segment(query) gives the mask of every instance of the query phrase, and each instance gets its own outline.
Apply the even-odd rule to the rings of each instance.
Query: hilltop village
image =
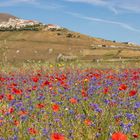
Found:
[[[50,30],[54,29],[59,30],[57,29],[61,29],[63,28],[57,25],[51,24],[46,24],[48,25],[44,24],[41,24],[43,23],[33,20],[27,20],[16,18],[10,18],[9,21],[4,21],[0,23],[0,31],[7,31],[22,30],[41,30],[39,29],[44,28],[44,30]]]

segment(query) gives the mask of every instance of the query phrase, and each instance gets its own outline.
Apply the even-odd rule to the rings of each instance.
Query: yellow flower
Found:
[[[84,79],[85,82],[89,81],[87,80],[89,79]]]

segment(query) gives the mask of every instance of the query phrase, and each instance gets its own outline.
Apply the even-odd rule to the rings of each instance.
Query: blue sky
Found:
[[[0,12],[6,13],[10,13],[18,17],[26,19],[34,19],[40,21],[44,23],[51,23],[60,25],[74,31],[80,32],[91,36],[108,39],[108,40],[127,41],[134,42],[140,44],[140,0],[0,0]]]

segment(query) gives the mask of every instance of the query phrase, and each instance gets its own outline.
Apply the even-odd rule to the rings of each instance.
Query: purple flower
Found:
[[[127,133],[131,131],[131,126],[132,126],[134,125],[130,123],[128,124],[121,123],[120,125],[123,129],[124,132]]]
[[[26,116],[22,116],[21,119],[23,122],[27,120],[29,118]]]
[[[103,112],[102,111],[102,109],[100,108],[96,108],[95,111],[99,113]]]
[[[119,115],[115,115],[114,118],[116,119],[122,117],[122,114],[117,114]]]
[[[126,113],[126,115],[127,119],[131,120],[135,120],[137,118],[134,114],[128,113]]]
[[[101,133],[98,133],[97,131],[96,136],[97,138],[101,136]]]
[[[15,135],[14,134],[13,140],[18,140],[18,137]]]
[[[73,130],[69,130],[69,139],[74,139],[73,132]]]
[[[42,134],[43,136],[48,135],[48,131],[49,132],[45,127],[42,131]]]
[[[16,103],[16,100],[12,100],[9,105],[12,106]]]
[[[45,98],[45,96],[41,96],[37,97],[37,100],[44,100]]]
[[[73,110],[69,110],[70,115],[71,114],[74,114],[74,111]]]
[[[109,104],[110,101],[106,99],[103,101],[107,104]]]
[[[60,119],[59,118],[55,118],[54,121],[56,122],[60,122]]]
[[[23,103],[21,102],[19,102],[14,105],[18,108],[23,106]]]
[[[136,109],[140,108],[140,102],[136,102],[134,106],[134,109]]]
[[[90,106],[96,109],[97,108],[100,106],[97,104],[91,103]]]

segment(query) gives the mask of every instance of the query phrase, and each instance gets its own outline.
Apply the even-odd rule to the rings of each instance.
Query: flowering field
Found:
[[[48,68],[32,69],[25,70],[27,69],[14,70],[9,72],[1,71],[0,74],[0,140],[139,140],[140,138],[140,68],[130,69],[106,69],[84,68],[76,67],[72,68],[70,67],[60,68],[52,66]]]

